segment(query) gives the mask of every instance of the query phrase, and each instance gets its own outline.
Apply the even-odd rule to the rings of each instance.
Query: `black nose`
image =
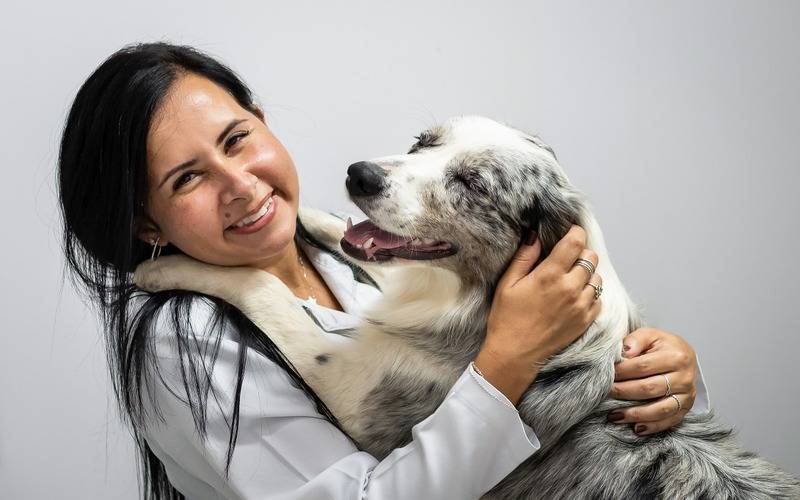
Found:
[[[360,161],[349,166],[347,171],[346,188],[351,196],[372,196],[380,193],[386,187],[385,180],[386,173],[375,163],[364,161]]]

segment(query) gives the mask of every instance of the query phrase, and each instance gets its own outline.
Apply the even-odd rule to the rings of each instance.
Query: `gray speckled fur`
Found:
[[[441,381],[428,381],[417,378],[400,376],[389,372],[364,401],[363,408],[368,424],[359,438],[363,443],[369,443],[368,448],[373,456],[384,457],[397,447],[407,444],[411,439],[411,428],[434,412],[447,393],[447,386]]]
[[[485,496],[489,499],[655,499],[735,499],[800,498],[800,484],[795,478],[753,454],[740,449],[730,433],[715,420],[713,414],[689,414],[680,425],[667,432],[647,437],[636,436],[629,426],[607,423],[607,412],[633,403],[606,399],[613,377],[613,362],[619,358],[620,343],[605,330],[590,332],[547,364],[518,407],[522,418],[537,432],[542,448]],[[558,167],[553,150],[538,138],[504,127],[548,155],[530,155],[521,147],[478,145],[454,153],[439,172],[446,190],[437,189],[434,181],[419,187],[418,198],[425,208],[415,220],[397,220],[398,208],[385,205],[410,180],[406,175],[387,176],[389,189],[375,200],[354,200],[378,225],[405,235],[445,234],[462,249],[457,255],[430,264],[455,270],[464,279],[463,307],[437,330],[381,327],[454,368],[452,373],[458,373],[476,353],[482,340],[493,286],[519,241],[519,234],[529,225],[538,231],[546,255],[574,222],[585,226],[590,216],[587,203]],[[453,380],[434,382],[394,377],[389,373],[363,403],[371,424],[371,432],[358,437],[365,448],[380,457],[409,441],[411,426],[431,413],[442,400]],[[452,120],[434,129],[435,144],[414,145],[412,155],[459,140],[459,135],[474,119],[484,126],[479,117]],[[618,322],[628,333],[643,323],[632,302]],[[383,160],[389,171],[402,169],[403,160],[393,156]]]

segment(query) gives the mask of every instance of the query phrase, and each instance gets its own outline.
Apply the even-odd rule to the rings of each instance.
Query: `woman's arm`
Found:
[[[539,443],[533,431],[521,421],[515,408],[500,392],[469,367],[460,377],[436,412],[412,428],[412,443],[395,450],[381,461],[357,449],[338,429],[320,415],[306,395],[292,385],[290,378],[278,365],[256,352],[248,350],[241,397],[238,441],[231,462],[229,479],[225,479],[224,472],[230,432],[227,424],[235,386],[239,347],[234,330],[225,332],[212,373],[212,385],[220,397],[208,397],[206,439],[200,438],[195,430],[191,412],[180,399],[183,391],[176,347],[166,328],[160,326],[156,344],[157,360],[164,381],[153,384],[152,390],[165,422],[148,425],[144,435],[166,467],[171,481],[189,498],[270,499],[310,498],[341,499],[374,498],[385,499],[408,498],[478,498],[538,449]],[[195,331],[203,331],[203,315],[193,303],[192,322],[197,324]],[[206,364],[207,346],[200,345],[195,360]]]
[[[640,328],[627,336],[624,342],[623,359],[615,367],[615,382],[610,393],[611,398],[629,400],[653,400],[647,404],[611,412],[608,419],[617,423],[633,424],[637,434],[644,435],[660,432],[679,424],[688,412],[702,413],[710,410],[709,398],[696,355],[691,346],[681,336],[651,328]],[[676,397],[666,396],[668,391]]]

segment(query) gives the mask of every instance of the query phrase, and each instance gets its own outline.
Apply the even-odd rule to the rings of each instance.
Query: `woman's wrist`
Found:
[[[473,361],[474,366],[481,376],[501,392],[516,406],[524,393],[533,382],[538,374],[539,369],[537,363],[529,363],[496,353],[491,348],[484,346]]]

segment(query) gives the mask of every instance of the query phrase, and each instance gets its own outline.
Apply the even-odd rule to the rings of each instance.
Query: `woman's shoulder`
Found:
[[[249,339],[259,332],[246,332],[247,326],[240,321],[241,313],[220,299],[193,292],[175,290],[166,292],[137,294],[133,308],[137,317],[131,319],[133,331],[131,338],[137,338],[148,346],[153,366],[159,373],[165,370],[181,380],[180,374],[190,367],[194,370],[199,369],[208,373],[217,372],[217,381],[237,372],[236,368],[242,356],[259,358],[258,363],[250,363],[250,369],[260,365],[272,373],[276,367],[274,361],[249,348]]]
[[[221,369],[225,376],[237,373],[240,360],[246,358],[247,371],[270,373],[272,375],[283,371],[276,359],[280,354],[275,346],[263,332],[237,309],[221,299],[193,292],[176,290],[168,292],[149,293],[136,299],[140,304],[138,323],[135,319],[133,328],[138,329],[132,337],[141,339],[149,345],[157,369],[167,366],[183,370],[187,366],[205,366],[208,372]]]
[[[189,334],[193,337],[205,337],[222,334],[229,337],[236,337],[236,331],[226,317],[226,309],[232,308],[225,301],[194,292],[182,290],[171,290],[157,293],[138,291],[131,296],[128,309],[131,328],[147,329],[146,334],[154,339]]]
[[[261,398],[267,393],[277,408],[261,409],[268,413],[291,407],[299,414],[317,415],[313,404],[296,386],[284,367],[275,358],[279,353],[270,349],[271,343],[261,338],[262,333],[241,322],[237,311],[219,299],[195,293],[175,293],[162,297],[152,294],[136,299],[150,316],[151,324],[149,328],[152,363],[147,370],[154,370],[160,383],[151,384],[159,406],[166,402],[172,406],[175,395],[180,402],[202,397],[191,388],[208,387],[214,392],[215,405],[221,405],[220,410],[229,408],[234,402],[231,389],[236,387],[239,375],[243,384],[242,401],[253,407],[258,406],[250,398]]]

